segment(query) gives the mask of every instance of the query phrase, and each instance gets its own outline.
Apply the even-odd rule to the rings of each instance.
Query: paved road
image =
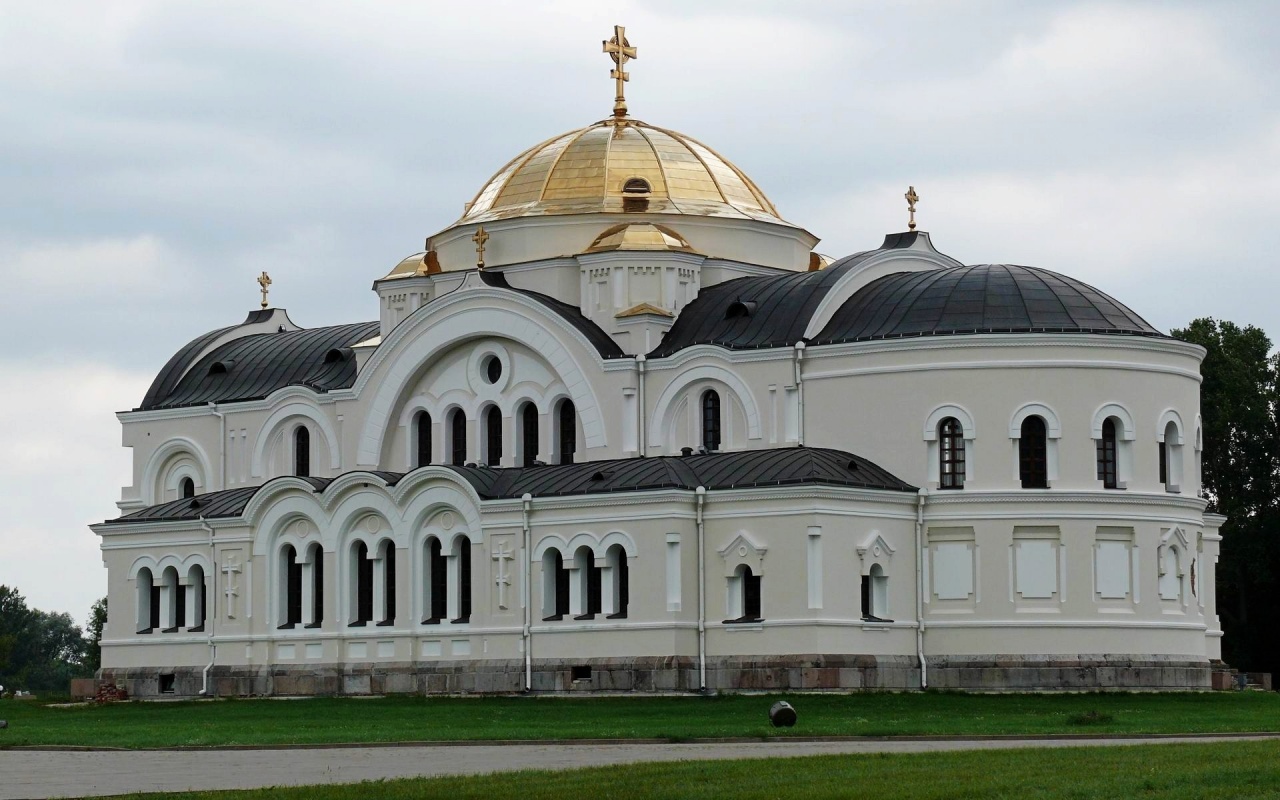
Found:
[[[0,751],[0,799],[107,795],[143,792],[257,788],[266,786],[356,782],[375,779],[483,773],[524,769],[562,769],[636,762],[774,757],[881,752],[917,752],[1040,747],[1077,747],[1157,743],[1223,741],[1218,736],[1184,738],[1047,740],[1043,739],[991,740],[872,741],[762,742],[722,744],[532,744],[366,747],[303,749],[164,751]],[[1274,736],[1233,737],[1238,739],[1280,739]]]

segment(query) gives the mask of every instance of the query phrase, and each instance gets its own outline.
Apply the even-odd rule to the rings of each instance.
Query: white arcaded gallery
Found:
[[[425,250],[350,277],[352,287],[373,280],[368,323],[302,328],[264,296],[261,310],[227,309],[229,326],[202,334],[174,331],[176,350],[134,409],[117,414],[133,464],[116,519],[94,525],[108,573],[110,617],[103,638],[101,677],[141,696],[751,690],[1208,688],[1222,637],[1214,602],[1220,524],[1200,497],[1200,347],[1171,339],[1117,299],[1065,275],[1029,266],[959,263],[913,223],[843,258],[819,254],[817,236],[785,217],[751,179],[707,144],[631,116],[621,90],[632,48],[619,28],[607,46],[618,91],[610,117],[530,146],[484,180],[461,217],[427,238]]]

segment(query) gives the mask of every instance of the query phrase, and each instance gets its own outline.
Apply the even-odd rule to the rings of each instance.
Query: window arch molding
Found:
[[[172,567],[178,572],[180,582],[185,582],[190,573],[191,567],[199,565],[208,576],[212,570],[206,554],[194,553],[181,557],[174,553],[169,553],[157,558],[146,555],[137,557],[132,563],[128,572],[128,580],[136,580],[139,572],[144,568],[151,570],[152,574],[158,579],[165,569]]]
[[[1175,409],[1169,408],[1163,411],[1159,417],[1156,434],[1159,442],[1180,446],[1184,443],[1184,427],[1182,419],[1179,413]],[[1173,422],[1176,432],[1176,440],[1166,442],[1166,433],[1170,422]]]
[[[336,431],[328,418],[312,405],[300,402],[293,402],[276,409],[260,427],[256,439],[251,464],[251,475],[257,478],[264,477],[267,450],[279,433],[287,432],[291,435],[294,426],[304,418],[314,423],[322,438],[328,455],[328,470],[341,469],[340,448]],[[313,469],[321,464],[317,456],[316,442],[312,440],[311,447]]]
[[[620,545],[628,558],[637,558],[638,550],[634,541],[630,535],[620,530],[612,530],[600,539],[597,551],[597,556],[603,559],[607,555],[609,548],[615,545]]]
[[[548,550],[558,550],[566,560],[571,559],[573,550],[569,546],[569,542],[559,534],[552,533],[544,535],[534,544],[531,557],[536,562],[541,562]]]
[[[419,532],[441,511],[453,511],[461,517],[460,527],[469,531],[468,535],[476,544],[485,540],[479,514],[480,499],[474,488],[452,470],[442,466],[434,465],[416,471],[396,485],[391,499],[397,507],[403,505],[402,517],[407,523],[410,530]]]
[[[1057,414],[1049,406],[1036,402],[1024,404],[1015,411],[1011,418],[1009,430],[1009,436],[1013,439],[1020,439],[1023,422],[1030,416],[1039,416],[1045,421],[1047,438],[1053,440],[1061,438],[1061,425]]]
[[[320,531],[319,540],[326,551],[332,551],[337,542],[336,536],[327,535],[329,514],[322,507],[310,484],[298,478],[287,477],[274,480],[256,494],[246,507],[244,517],[252,529],[256,531],[251,552],[255,556],[267,556],[277,538],[284,535],[289,525],[300,519],[306,519]]]
[[[741,377],[726,368],[714,365],[702,365],[686,371],[674,378],[661,392],[655,406],[649,429],[649,447],[658,447],[672,442],[672,432],[677,410],[685,405],[678,401],[698,402],[699,413],[702,393],[708,389],[714,389],[720,393],[722,406],[722,430],[731,431],[724,418],[725,400],[731,398],[736,401],[744,413],[746,424],[746,439],[757,440],[761,438],[760,415],[754,396],[749,387]],[[722,445],[731,444],[727,437],[722,437]]]
[[[1117,419],[1121,424],[1121,430],[1118,434],[1117,438],[1127,441],[1132,441],[1136,439],[1136,427],[1131,414],[1126,407],[1118,403],[1107,403],[1100,406],[1094,413],[1091,424],[1091,435],[1094,440],[1102,438],[1102,428],[1106,419],[1110,417]]]
[[[961,406],[953,404],[943,404],[934,409],[925,420],[923,434],[923,440],[931,442],[936,442],[938,438],[938,429],[941,422],[951,416],[961,423],[963,431],[963,438],[968,442],[976,439],[976,425],[971,414]]]
[[[198,489],[203,488],[208,491],[212,488],[210,483],[213,473],[211,463],[203,448],[195,441],[187,437],[177,436],[167,440],[153,451],[144,468],[141,489],[143,505],[155,505],[164,499],[160,496],[165,488],[176,488],[178,480],[182,477],[192,477]],[[173,462],[184,456],[193,460],[199,471],[198,475],[187,472],[179,473],[183,465],[171,466]],[[172,474],[173,487],[168,486]]]

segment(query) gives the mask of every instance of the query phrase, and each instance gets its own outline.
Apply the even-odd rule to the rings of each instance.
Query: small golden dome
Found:
[[[458,225],[521,217],[568,214],[640,212],[742,218],[785,224],[770,201],[742,171],[704,145],[684,135],[631,119],[609,119],[547,140],[517,156],[490,179],[469,205]]]
[[[679,234],[667,227],[648,223],[631,223],[612,226],[599,235],[585,252],[589,253],[622,250],[670,251],[694,252],[690,245]]]

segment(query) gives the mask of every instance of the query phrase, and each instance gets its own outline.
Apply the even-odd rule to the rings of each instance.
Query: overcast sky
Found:
[[[303,327],[377,319],[371,282],[460,215],[463,205],[505,161],[537,141],[609,116],[614,92],[600,44],[621,23],[639,52],[627,93],[632,116],[704,140],[753,177],[786,218],[821,236],[820,251],[835,257],[871,248],[906,225],[903,192],[912,183],[922,197],[917,217],[940,249],[966,263],[1017,262],[1065,272],[1114,295],[1164,331],[1203,315],[1258,325],[1279,338],[1280,78],[1280,4],[1272,2],[698,2],[278,2],[0,1],[0,268],[5,350],[0,355],[0,584],[16,585],[36,608],[70,611],[81,622],[107,581],[90,523],[112,517],[130,465],[113,412],[136,406],[155,372],[177,348],[203,331],[239,322],[259,301],[254,276],[267,269],[275,282],[270,298]]]

